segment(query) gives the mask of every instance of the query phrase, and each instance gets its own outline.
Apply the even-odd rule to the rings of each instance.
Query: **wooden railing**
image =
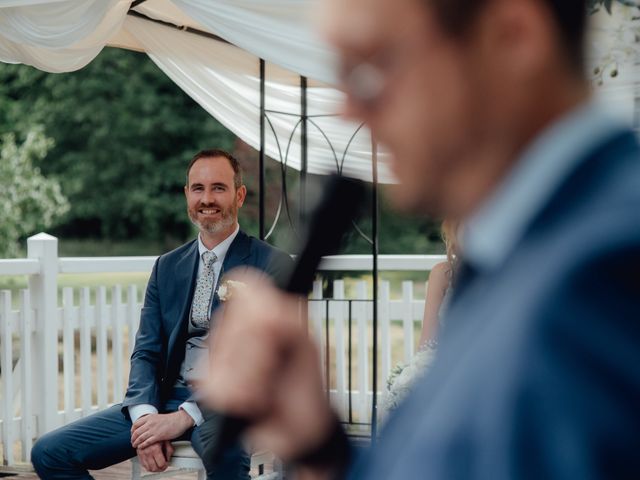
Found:
[[[58,294],[58,273],[150,272],[156,257],[58,258],[57,239],[44,233],[28,238],[28,258],[13,260],[0,259],[0,276],[28,275],[28,288],[13,293],[7,290],[0,292],[0,435],[3,463],[28,462],[33,440],[45,432],[121,401],[125,390],[129,367],[128,362],[139,320],[143,292],[134,285],[64,288]],[[323,298],[323,280],[316,281],[309,301],[309,326],[320,346],[323,370],[333,404],[346,421],[354,425],[367,425],[371,415],[371,369],[373,303],[369,283],[365,280],[351,281],[332,280],[332,298]],[[401,281],[401,298],[392,298],[390,282],[381,281],[378,305],[380,363],[378,385],[382,386],[394,362],[411,359],[424,308],[424,299],[413,297],[414,281]],[[420,256],[384,255],[379,258],[380,271],[428,271],[444,256]],[[363,255],[325,257],[320,271],[368,271],[371,267],[371,257]]]

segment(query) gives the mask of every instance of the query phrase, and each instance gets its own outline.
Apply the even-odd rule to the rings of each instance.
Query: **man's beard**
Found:
[[[211,206],[199,205],[194,212],[188,208],[188,215],[192,223],[201,231],[211,234],[216,234],[228,229],[236,223],[237,219],[237,213],[238,209],[235,203],[226,209],[216,206]],[[221,218],[218,220],[208,220],[202,221],[198,219],[198,210],[205,208],[220,208],[221,212]]]

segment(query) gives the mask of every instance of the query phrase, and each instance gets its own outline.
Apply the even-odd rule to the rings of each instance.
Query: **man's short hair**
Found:
[[[220,149],[205,149],[196,153],[189,163],[186,172],[186,184],[188,187],[189,181],[189,174],[192,167],[199,159],[206,158],[223,157],[227,159],[234,172],[234,186],[236,190],[243,185],[243,175],[242,168],[238,160],[232,154]]]
[[[567,57],[577,71],[583,72],[584,66],[584,42],[587,23],[587,0],[537,0],[544,3],[551,13],[555,21]],[[456,35],[464,34],[472,25],[478,15],[491,0],[424,0],[432,8],[440,23],[447,32]]]

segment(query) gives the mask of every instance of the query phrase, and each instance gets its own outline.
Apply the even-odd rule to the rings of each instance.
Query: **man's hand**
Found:
[[[153,444],[145,448],[137,448],[137,455],[143,468],[150,472],[160,472],[166,470],[169,465],[169,462],[174,451],[174,449],[169,440]]]
[[[168,414],[150,414],[140,417],[133,425],[131,429],[131,443],[134,448],[147,448],[157,443],[174,439],[180,436],[194,425],[193,419],[183,410],[179,410]]]
[[[236,291],[233,298],[225,305],[223,316],[212,323],[216,326],[211,336],[209,378],[201,387],[207,404],[215,411],[251,420],[250,441],[259,448],[267,448],[285,461],[294,459],[320,445],[330,434],[335,423],[335,418],[326,399],[318,359],[318,352],[299,316],[299,298],[278,291],[263,275],[248,274],[236,277],[249,287]]]

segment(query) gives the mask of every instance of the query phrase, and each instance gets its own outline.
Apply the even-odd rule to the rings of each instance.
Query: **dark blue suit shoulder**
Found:
[[[194,239],[170,251],[159,256],[156,263],[163,264],[170,263],[174,263],[188,254],[197,242],[197,239]]]

